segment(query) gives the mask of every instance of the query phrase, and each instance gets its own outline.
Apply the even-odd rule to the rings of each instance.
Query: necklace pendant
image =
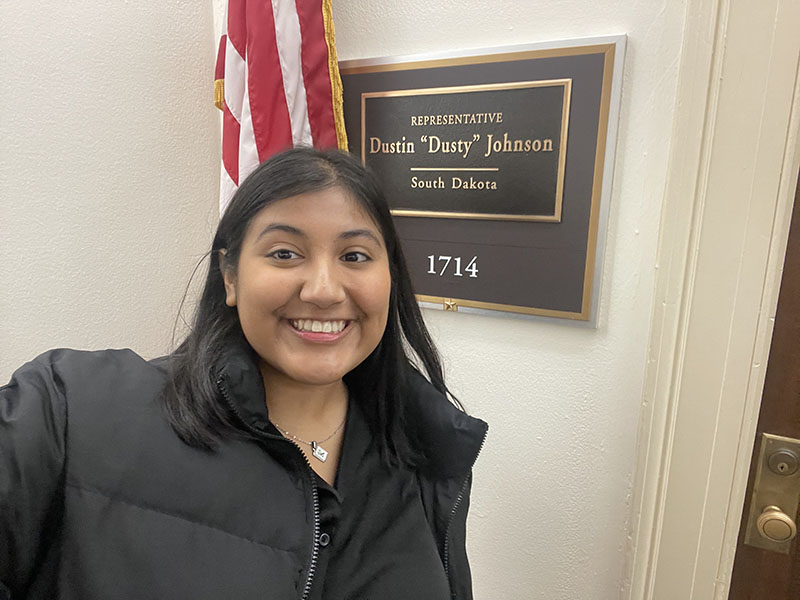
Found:
[[[320,445],[316,442],[312,441],[311,445],[312,449],[312,454],[314,457],[322,462],[326,461],[328,455],[328,451],[326,450]]]

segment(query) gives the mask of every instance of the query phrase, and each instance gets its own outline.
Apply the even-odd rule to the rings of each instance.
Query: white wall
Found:
[[[629,34],[604,281],[601,288],[600,325],[596,331],[557,321],[526,321],[430,311],[425,315],[446,358],[450,383],[471,411],[490,422],[489,439],[476,468],[469,533],[475,592],[478,600],[605,600],[619,597],[627,543],[626,529],[651,307],[656,242],[670,140],[678,63],[684,19],[684,3],[611,0],[470,0],[405,0],[401,2],[374,2],[367,0],[333,0],[339,57],[343,60],[444,50],[452,50],[617,33]]]
[[[0,80],[0,257],[0,380],[4,384],[18,365],[50,347],[96,348],[129,346],[150,357],[167,351],[179,301],[194,263],[209,244],[216,217],[219,154],[217,112],[213,105],[214,38],[211,6],[191,0],[167,2],[73,2],[5,0],[0,4],[2,26]]]
[[[448,363],[449,382],[471,411],[491,422],[490,438],[477,466],[470,525],[470,548],[477,599],[603,600],[617,598],[622,584],[630,490],[651,306],[655,249],[669,146],[684,7],[683,1],[544,0],[405,0],[401,2],[333,0],[340,59],[348,59],[479,47],[624,32],[629,34],[607,256],[597,331],[558,321],[497,318],[429,311],[426,315]],[[0,9],[3,26],[0,142],[0,380],[6,381],[14,367],[46,348],[129,346],[149,356],[166,351],[178,301],[193,263],[207,245],[215,222],[218,163],[218,118],[211,104],[213,61],[223,2],[35,3],[6,0]]]

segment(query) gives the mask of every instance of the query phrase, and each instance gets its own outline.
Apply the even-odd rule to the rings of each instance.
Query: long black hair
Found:
[[[420,367],[436,389],[448,396],[440,359],[425,325],[413,293],[409,274],[385,197],[374,175],[350,154],[336,150],[321,151],[309,148],[296,148],[275,156],[262,164],[242,183],[220,220],[209,254],[209,270],[189,333],[170,358],[169,383],[164,390],[164,400],[170,422],[180,438],[192,446],[213,449],[220,437],[238,431],[235,420],[220,400],[215,375],[238,347],[249,347],[243,335],[236,308],[226,306],[222,269],[237,268],[243,239],[253,217],[270,203],[302,194],[338,186],[359,203],[380,229],[388,253],[391,285],[387,326],[377,347],[367,358],[344,377],[351,394],[357,399],[378,440],[383,458],[389,462],[415,463],[418,459],[413,442],[413,427],[406,426],[404,409],[408,391],[411,368]],[[220,262],[220,250],[225,251],[224,266]],[[460,407],[458,401],[450,395],[451,400]]]

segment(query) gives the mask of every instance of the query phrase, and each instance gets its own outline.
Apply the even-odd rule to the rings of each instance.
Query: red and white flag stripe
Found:
[[[224,211],[239,184],[257,165],[276,153],[293,146],[338,147],[347,149],[342,110],[341,84],[336,56],[330,0],[228,0],[225,29],[220,41],[216,72],[216,104],[223,112],[222,163],[220,182],[220,214]]]

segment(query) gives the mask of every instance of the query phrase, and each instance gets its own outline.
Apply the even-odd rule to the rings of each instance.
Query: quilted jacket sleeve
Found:
[[[57,380],[53,375],[48,355],[44,355],[18,369],[8,384],[0,388],[0,585],[0,599],[5,591],[10,592],[12,598],[23,598],[37,564],[46,550],[46,531],[54,524],[49,521],[58,513],[62,495],[65,449],[66,405]]]

